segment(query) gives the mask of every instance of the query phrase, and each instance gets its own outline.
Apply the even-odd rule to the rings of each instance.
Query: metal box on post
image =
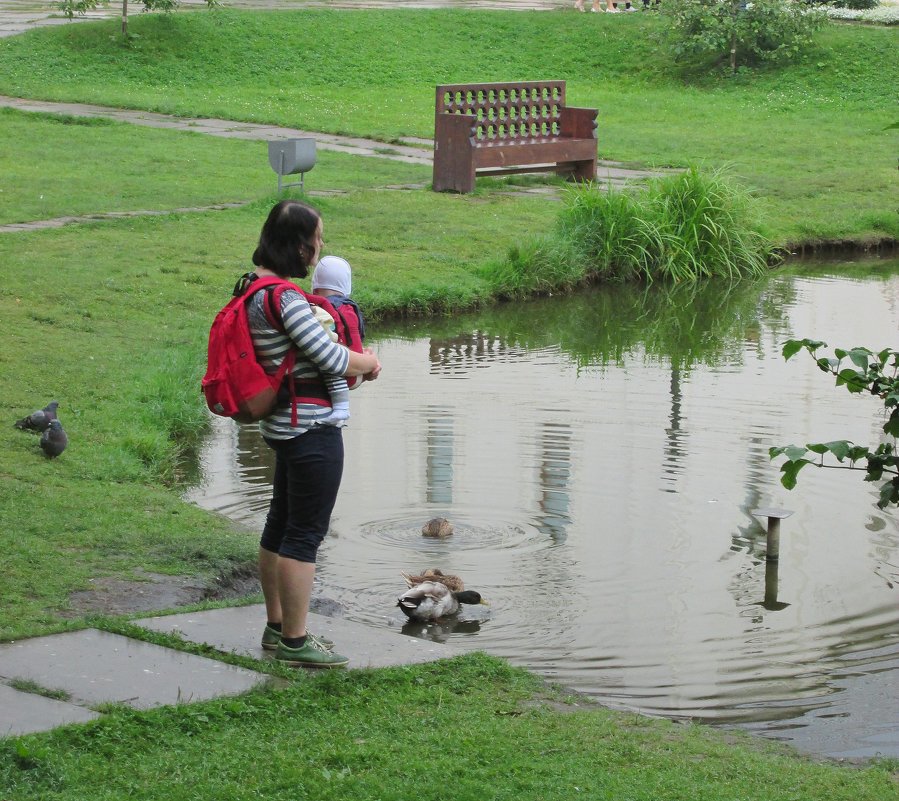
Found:
[[[285,140],[269,141],[268,146],[269,163],[278,176],[278,191],[290,186],[299,186],[303,190],[304,174],[312,169],[316,162],[316,141],[311,138],[298,138]],[[300,174],[300,182],[282,184],[282,176]]]

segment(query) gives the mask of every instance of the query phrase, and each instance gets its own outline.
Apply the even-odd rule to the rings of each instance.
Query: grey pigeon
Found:
[[[59,456],[65,449],[68,443],[68,438],[59,421],[54,419],[50,422],[48,427],[41,436],[40,442],[40,446],[46,455],[51,458]]]
[[[57,419],[57,414],[58,402],[54,400],[41,410],[36,411],[25,417],[15,422],[15,426],[21,430],[44,431],[49,427],[51,421]]]

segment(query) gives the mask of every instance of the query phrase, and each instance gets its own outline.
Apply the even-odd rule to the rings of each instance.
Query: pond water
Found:
[[[881,438],[882,401],[838,390],[804,353],[785,363],[779,349],[787,338],[818,338],[838,347],[896,347],[899,327],[899,262],[794,267],[759,283],[674,290],[613,287],[404,326],[373,326],[370,338],[384,365],[383,378],[353,394],[345,476],[329,536],[320,553],[317,594],[339,602],[346,618],[499,655],[615,707],[656,715],[746,727],[813,752],[835,756],[899,755],[899,514],[876,508],[877,486],[862,481],[863,473],[806,468],[795,491],[783,490],[768,447],[843,438],[870,445]],[[272,462],[255,429],[218,421],[204,455],[204,482],[189,497],[258,531],[267,505]],[[400,573],[430,567],[459,575],[491,603],[486,617],[468,612],[453,625],[406,625],[394,602],[404,586]],[[779,565],[765,563],[765,522],[752,514],[759,507],[783,507],[794,513],[782,523]],[[423,522],[437,515],[454,521],[454,536],[430,541],[419,534]]]

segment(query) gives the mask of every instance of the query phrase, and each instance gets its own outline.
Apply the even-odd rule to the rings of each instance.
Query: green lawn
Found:
[[[87,625],[120,630],[121,620],[69,618],[68,597],[100,576],[137,579],[145,571],[211,578],[253,561],[256,537],[181,501],[179,493],[206,421],[198,390],[209,323],[248,261],[275,189],[263,143],[0,110],[0,223],[113,211],[158,210],[237,201],[241,208],[90,223],[0,236],[0,397],[8,425],[0,427],[0,542],[7,557],[0,589],[0,641]],[[382,137],[432,134],[432,86],[439,81],[566,77],[571,103],[601,108],[601,154],[650,164],[727,163],[760,195],[769,228],[781,240],[896,236],[893,135],[882,130],[896,116],[886,87],[896,86],[895,32],[851,27],[826,31],[813,57],[786,71],[685,83],[656,52],[657,21],[647,16],[457,12],[317,12],[253,14],[231,11],[130,19],[138,38],[122,46],[115,22],[66,26],[0,41],[0,93],[241,119]],[[406,798],[780,799],[890,800],[898,795],[895,762],[858,769],[814,763],[742,736],[580,707],[498,660],[473,655],[450,663],[328,676],[292,675],[287,685],[237,698],[146,712],[110,708],[98,723],[0,742],[0,796],[4,801],[97,799]],[[319,162],[306,180],[325,219],[326,249],[351,259],[358,297],[371,319],[470,308],[492,300],[487,265],[556,224],[560,203],[498,191],[506,184],[487,181],[470,197],[385,187],[429,181],[429,168],[319,151]],[[72,442],[62,458],[45,460],[34,437],[10,424],[54,396]]]
[[[237,698],[144,712],[113,709],[98,722],[0,744],[0,786],[5,800],[93,801],[204,801],[305,798],[329,800],[388,801],[456,799],[462,801],[535,799],[565,801],[575,798],[615,801],[728,801],[755,799],[759,801],[885,801],[896,797],[897,785],[889,763],[861,769],[822,764],[795,758],[777,746],[739,734],[609,712],[582,700],[546,690],[532,677],[495,659],[473,655],[438,664],[313,676],[299,675],[285,688],[262,690]]]
[[[896,119],[893,87],[899,83],[899,29],[834,25],[818,34],[816,48],[794,65],[736,76],[687,77],[672,65],[660,45],[661,25],[656,15],[605,16],[465,10],[345,11],[318,10],[254,13],[224,9],[214,12],[132,18],[131,29],[139,37],[124,45],[115,34],[117,21],[47,29],[0,41],[0,92],[19,96],[85,101],[189,115],[205,115],[390,139],[403,135],[432,136],[434,86],[442,82],[566,78],[570,103],[600,109],[599,146],[602,157],[659,165],[727,165],[763,198],[772,233],[781,242],[897,237],[899,226],[895,205],[895,133],[883,130]]]

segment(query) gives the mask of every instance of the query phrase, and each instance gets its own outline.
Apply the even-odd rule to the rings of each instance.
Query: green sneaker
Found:
[[[276,650],[281,638],[281,632],[277,631],[266,624],[262,637],[261,647],[266,650]],[[330,639],[307,632],[307,636],[311,637],[328,650],[333,649],[334,643]]]
[[[281,639],[281,632],[271,628],[270,626],[266,625],[262,636],[261,645],[264,650],[275,650],[277,647]]]
[[[307,638],[303,646],[296,648],[288,648],[281,640],[277,646],[275,656],[276,660],[290,666],[328,668],[344,667],[350,661],[347,657],[334,653],[326,648],[316,639],[307,634]]]

